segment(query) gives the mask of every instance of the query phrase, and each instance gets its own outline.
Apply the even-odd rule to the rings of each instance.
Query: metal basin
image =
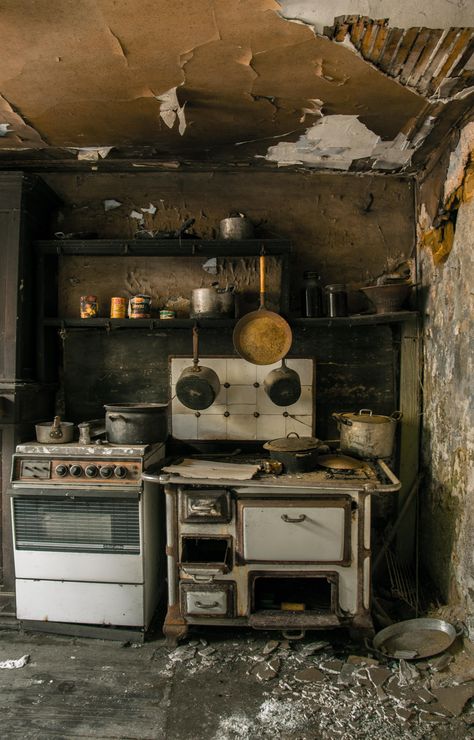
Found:
[[[397,623],[385,628],[376,634],[373,640],[374,648],[389,657],[397,657],[397,653],[415,653],[411,659],[431,657],[447,650],[458,636],[462,633],[462,629],[457,629],[451,624],[443,620],[430,618],[418,618]]]

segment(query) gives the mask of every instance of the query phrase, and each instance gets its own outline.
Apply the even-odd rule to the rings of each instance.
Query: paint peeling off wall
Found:
[[[35,130],[27,124],[18,111],[15,110],[5,97],[0,94],[0,149],[40,149],[44,148],[48,145]]]
[[[358,116],[340,115],[325,116],[307,130],[296,142],[281,142],[268,148],[266,160],[275,161],[281,166],[300,164],[314,167],[341,170],[348,170],[355,161],[365,159],[373,159],[373,168],[385,170],[397,170],[410,162],[414,150],[409,147],[405,136],[401,133],[392,141],[384,141],[359,121]]]
[[[447,618],[458,617],[474,625],[474,465],[473,391],[474,363],[474,294],[472,290],[472,277],[474,270],[474,171],[470,165],[474,154],[473,123],[463,130],[456,149],[443,167],[448,173],[444,182],[442,167],[423,183],[420,195],[422,202],[419,217],[419,236],[423,243],[420,253],[421,280],[426,297],[424,312],[424,397],[422,454],[425,476],[421,494],[421,549],[425,566],[449,607],[446,612]],[[443,236],[436,249],[426,249],[426,230]],[[434,228],[439,220],[450,214],[449,208],[455,209],[455,217]],[[436,214],[434,209],[433,192],[441,200],[441,207]]]

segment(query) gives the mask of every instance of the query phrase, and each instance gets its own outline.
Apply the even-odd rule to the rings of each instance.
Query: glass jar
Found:
[[[322,295],[322,289],[321,280],[317,272],[306,271],[303,275],[302,302],[302,316],[310,318],[323,316]]]
[[[327,303],[327,315],[332,318],[335,317],[342,317],[348,315],[347,296],[345,285],[341,284],[332,284],[325,287]]]

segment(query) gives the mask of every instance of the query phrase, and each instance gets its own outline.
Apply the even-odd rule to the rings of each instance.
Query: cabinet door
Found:
[[[239,501],[240,556],[243,560],[253,562],[269,562],[334,563],[348,564],[350,560],[350,497],[313,501],[305,499],[286,501]]]

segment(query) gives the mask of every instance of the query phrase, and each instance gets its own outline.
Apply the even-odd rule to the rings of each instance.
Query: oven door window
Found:
[[[135,554],[140,552],[139,513],[139,500],[79,498],[45,498],[23,496],[13,499],[13,509],[15,546],[17,550],[37,550]]]

